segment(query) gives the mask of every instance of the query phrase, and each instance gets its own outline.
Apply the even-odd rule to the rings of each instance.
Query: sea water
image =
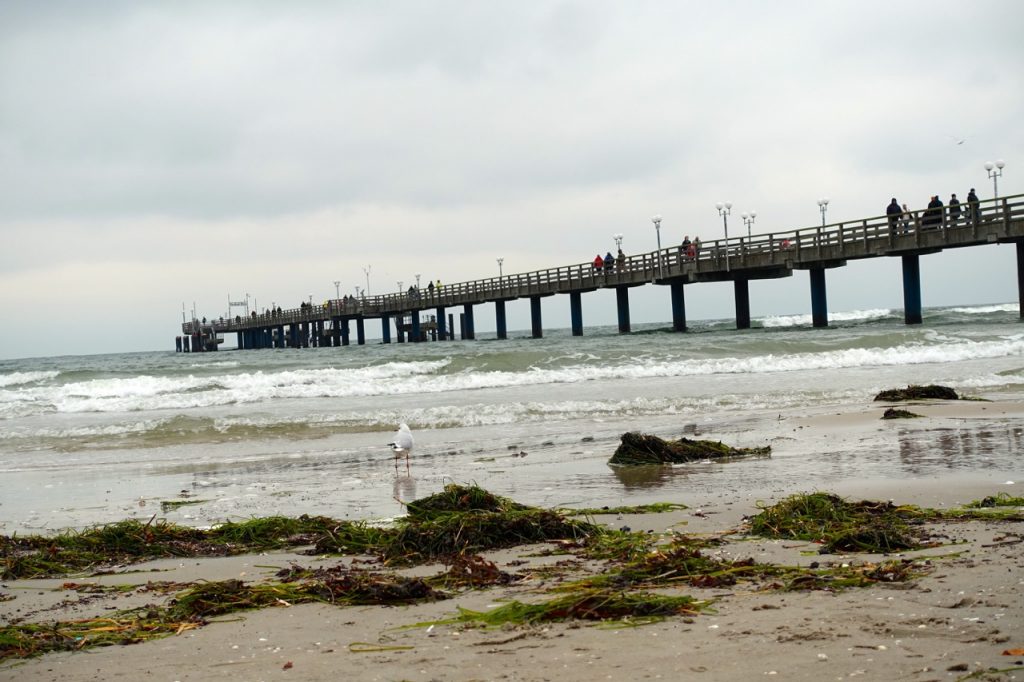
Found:
[[[1019,402],[1024,396],[1024,333],[1017,304],[925,309],[923,325],[904,326],[901,311],[885,309],[831,313],[829,328],[813,329],[809,316],[768,317],[739,332],[731,320],[695,321],[683,335],[664,325],[638,325],[624,336],[612,328],[588,328],[584,337],[572,337],[568,330],[546,330],[542,340],[513,332],[510,339],[183,354],[170,352],[0,360],[0,532],[54,529],[156,514],[195,525],[268,514],[322,513],[337,517],[381,518],[401,514],[403,502],[437,491],[447,482],[473,482],[531,504],[581,506],[683,498],[691,492],[791,485],[795,476],[815,487],[846,477],[913,477],[986,472],[995,479],[1020,469],[1021,429],[1014,419],[991,419],[984,428],[925,430],[893,427],[876,438],[804,443],[792,419],[805,415],[865,409],[880,389],[936,382],[970,395]],[[621,470],[606,465],[622,432],[637,430],[673,439],[683,435],[720,439],[737,446],[773,445],[773,458],[733,464]],[[409,424],[417,441],[409,465],[394,460],[387,444],[400,421]],[[162,511],[159,503],[172,500],[194,503]]]

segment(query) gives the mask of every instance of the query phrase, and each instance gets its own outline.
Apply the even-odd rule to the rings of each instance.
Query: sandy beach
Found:
[[[523,579],[511,585],[460,592],[451,599],[409,606],[285,605],[213,618],[208,625],[155,641],[9,661],[0,668],[0,680],[148,679],[153,680],[536,680],[653,679],[740,680],[769,678],[791,680],[1024,680],[1024,655],[1003,655],[1024,646],[1024,571],[1021,551],[1024,523],[1017,521],[942,521],[927,525],[931,536],[942,538],[943,546],[886,556],[870,554],[820,554],[812,543],[744,536],[744,518],[794,492],[811,492],[799,479],[766,494],[754,480],[744,492],[703,490],[661,501],[687,504],[688,509],[659,513],[593,516],[594,523],[652,533],[667,540],[675,532],[704,537],[725,535],[726,543],[705,551],[724,559],[799,566],[864,565],[890,559],[927,559],[925,575],[906,583],[879,584],[840,591],[780,591],[752,581],[719,588],[678,587],[668,591],[712,602],[709,611],[634,627],[618,622],[600,624],[573,622],[489,629],[459,625],[410,626],[453,617],[460,607],[484,612],[512,599],[530,603],[551,597],[544,592],[560,582],[603,571],[601,561],[579,562],[561,572],[550,568],[572,555],[545,553],[546,544],[485,553],[485,558]],[[351,564],[351,557],[318,557],[292,553],[271,553],[223,558],[164,560],[120,568],[113,575],[5,582],[0,589],[0,616],[4,623],[61,621],[101,617],[119,609],[164,602],[172,597],[142,590],[93,594],[61,588],[67,582],[144,586],[149,581],[241,580],[248,582],[273,581],[275,572],[294,564],[311,567]],[[1020,404],[961,402],[912,405],[925,418],[897,427],[879,420],[877,406],[852,414],[811,416],[786,424],[815,442],[869,440],[890,428],[942,429],[952,420],[974,427],[1020,418]],[[869,499],[947,509],[1002,492],[1019,497],[1019,480],[980,475],[950,475],[887,481],[845,481],[832,490],[852,500]],[[438,565],[407,569],[413,575],[431,575],[445,568]],[[764,423],[759,434],[777,444],[782,435]],[[1006,670],[972,676],[982,670]]]

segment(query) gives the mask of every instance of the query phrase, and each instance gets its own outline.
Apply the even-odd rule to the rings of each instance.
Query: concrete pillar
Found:
[[[448,314],[447,319],[448,322],[447,333],[448,340],[454,340],[454,318],[453,314]]]
[[[542,338],[543,334],[542,321],[541,300],[541,296],[530,296],[532,338]]]
[[[507,339],[507,332],[506,309],[504,300],[497,300],[495,303],[496,329],[498,339]]]
[[[446,314],[444,306],[439,306],[436,308],[437,340],[448,340],[448,336],[445,316]]]
[[[390,323],[390,316],[387,314],[382,314],[381,318],[382,326],[382,344],[391,344]]]
[[[629,333],[631,329],[630,326],[630,317],[628,291],[628,287],[619,285],[616,289],[616,296],[618,319],[618,327],[619,333]]]
[[[582,308],[581,292],[573,291],[569,295],[570,296],[571,327],[573,336],[583,336]]]
[[[1024,320],[1024,241],[1016,241],[1017,270],[1018,292],[1018,298],[1020,309],[1020,317]]]
[[[183,344],[183,352],[188,353],[190,352],[190,336],[184,336],[182,340]]]
[[[357,344],[360,345],[365,345],[365,336],[364,319],[361,317],[357,317],[356,320]]]
[[[672,310],[673,330],[679,332],[683,332],[687,331],[685,303],[684,284],[678,281],[672,281],[670,284],[671,304]]]
[[[236,333],[237,335],[237,347],[240,349],[244,349],[244,343],[243,332],[240,331]]]
[[[340,338],[340,342],[342,346],[346,346],[350,345],[350,334],[349,317],[341,317],[337,319],[338,329],[338,335]]]
[[[277,348],[284,348],[287,346],[286,341],[286,337],[284,327],[282,324],[277,327]]]
[[[468,304],[464,304],[464,311],[465,329],[463,337],[465,339],[471,340],[475,339],[475,330],[472,304],[466,303]]]
[[[915,254],[902,255],[904,307],[906,324],[922,324],[922,312],[919,256]]]
[[[421,341],[421,324],[419,310],[413,310],[411,314],[411,329],[409,338],[410,342],[417,343]]]
[[[464,340],[467,338],[466,333],[466,322],[464,313],[459,313],[460,331],[460,339]]]
[[[828,321],[825,268],[812,268],[809,270],[811,293],[812,323],[814,327],[828,327]]]
[[[734,282],[734,291],[736,314],[736,329],[750,329],[749,284],[749,280],[745,279],[736,279]]]

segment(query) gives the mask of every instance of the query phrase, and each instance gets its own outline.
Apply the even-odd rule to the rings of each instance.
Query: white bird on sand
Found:
[[[401,423],[394,437],[394,441],[389,444],[394,452],[396,473],[398,469],[398,460],[404,453],[408,474],[409,470],[409,457],[414,445],[414,440],[411,432],[407,424]]]

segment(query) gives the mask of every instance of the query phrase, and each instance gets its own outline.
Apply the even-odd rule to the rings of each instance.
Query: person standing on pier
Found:
[[[598,252],[592,264],[595,271],[601,271],[604,264],[604,260]]]
[[[961,216],[961,208],[960,203],[955,193],[953,193],[948,203],[949,219],[949,227],[955,227],[957,224]]]
[[[893,197],[886,210],[886,214],[888,218],[888,222],[891,235],[895,235],[897,231],[897,227],[899,219],[902,214],[902,209],[895,197]]]
[[[972,223],[977,224],[981,218],[981,213],[979,199],[974,188],[971,188],[967,197],[968,209],[968,218]]]
[[[901,219],[903,234],[909,233],[910,229],[910,223],[914,220],[914,216],[908,208],[905,202],[902,206]]]

